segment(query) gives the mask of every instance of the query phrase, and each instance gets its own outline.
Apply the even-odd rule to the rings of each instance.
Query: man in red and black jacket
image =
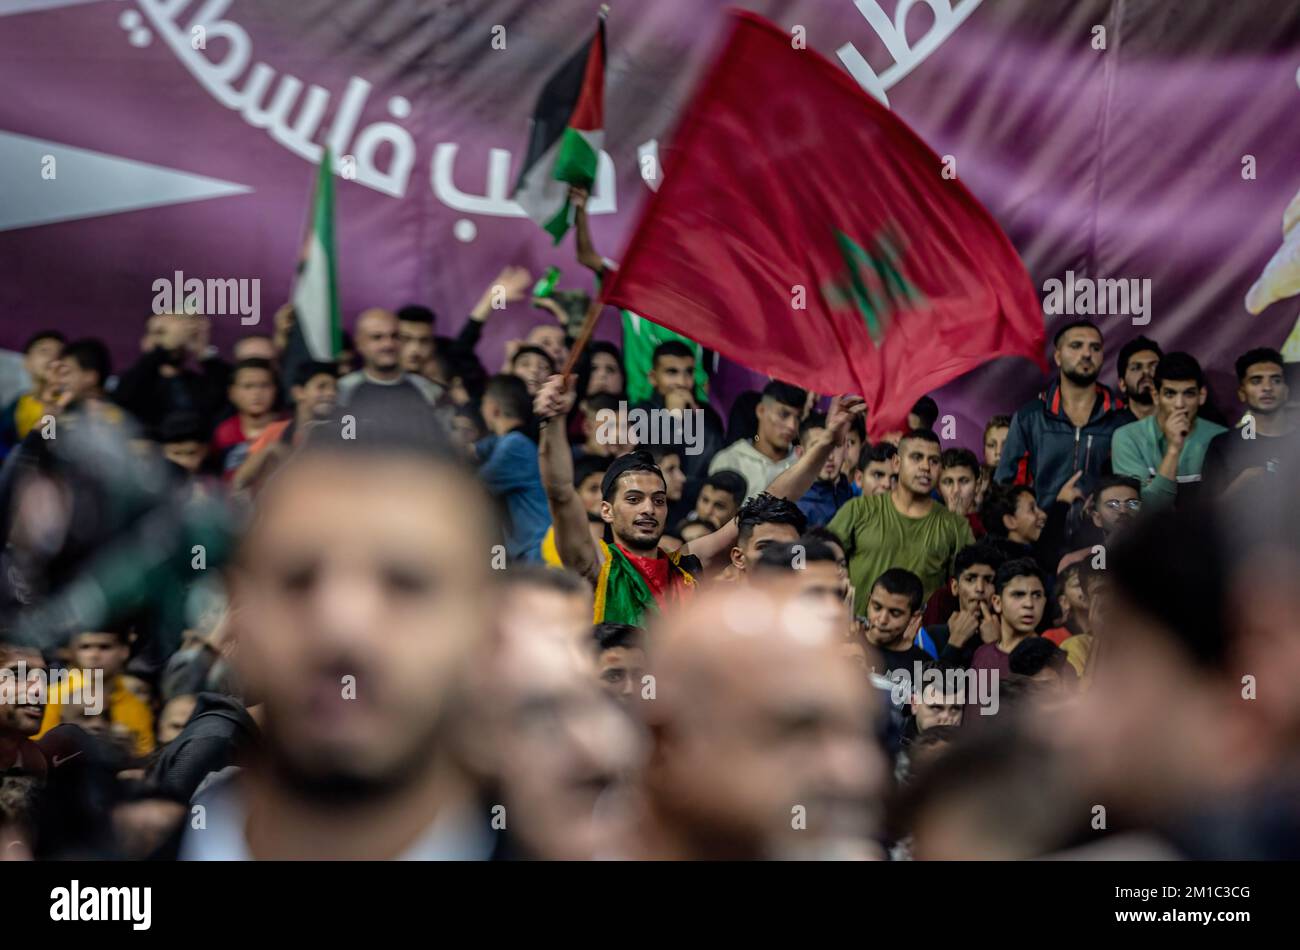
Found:
[[[1103,361],[1103,337],[1099,328],[1089,320],[1077,320],[1063,326],[1054,337],[1054,359],[1060,373],[1037,398],[1023,405],[1014,415],[995,475],[995,481],[1032,485],[1040,507],[1047,510],[1067,481],[1079,472],[1083,473],[1077,487],[1086,497],[1096,480],[1108,471],[1111,437],[1118,427],[1134,420],[1121,399],[1098,380]]]

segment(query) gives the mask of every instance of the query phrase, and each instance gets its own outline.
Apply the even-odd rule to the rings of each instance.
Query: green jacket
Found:
[[[1146,418],[1123,426],[1116,430],[1112,439],[1112,469],[1115,474],[1135,477],[1141,484],[1141,497],[1145,507],[1155,509],[1171,506],[1177,497],[1177,484],[1199,482],[1206,451],[1211,440],[1227,429],[1203,418],[1197,418],[1185,442],[1178,464],[1176,482],[1157,474],[1168,443],[1153,414]]]

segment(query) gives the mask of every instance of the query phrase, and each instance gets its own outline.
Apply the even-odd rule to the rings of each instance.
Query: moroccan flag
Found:
[[[295,346],[294,336],[298,337],[312,360],[332,361],[341,349],[341,326],[334,235],[334,188],[331,150],[325,148],[319,165],[306,242],[292,297],[296,319],[289,346]]]
[[[527,153],[513,197],[531,218],[559,243],[571,225],[572,211],[568,198],[569,185],[590,189],[595,179],[604,136],[603,92],[605,59],[604,12],[592,39],[572,56],[548,81],[542,91],[531,120]]]
[[[1044,324],[1035,290],[1007,236],[943,161],[895,115],[859,88],[849,75],[813,51],[793,48],[789,34],[754,14],[736,12],[724,47],[682,116],[671,151],[676,158],[649,203],[603,299],[689,337],[760,372],[823,393],[859,393],[867,400],[872,439],[901,427],[917,397],[1000,355],[1023,355],[1043,365]]]

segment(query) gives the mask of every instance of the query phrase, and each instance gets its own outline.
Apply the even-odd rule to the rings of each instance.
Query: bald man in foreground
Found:
[[[879,798],[883,792],[887,765],[873,733],[880,710],[861,671],[841,656],[842,631],[788,579],[776,577],[756,587],[717,587],[663,618],[650,634],[654,697],[634,704],[649,730],[652,745],[644,780],[645,810],[641,857],[656,859],[854,859],[883,857],[875,839]]]
[[[353,334],[357,353],[363,364],[362,368],[345,376],[339,381],[337,403],[359,417],[367,415],[400,417],[403,413],[431,411],[443,393],[441,388],[422,376],[402,370],[398,317],[393,313],[379,308],[363,311],[357,321]]]

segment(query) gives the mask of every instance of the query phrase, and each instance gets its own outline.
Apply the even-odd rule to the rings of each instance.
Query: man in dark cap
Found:
[[[566,417],[576,397],[568,379],[557,375],[549,378],[537,395],[534,408],[542,426],[539,461],[561,562],[595,584],[594,621],[640,625],[647,612],[689,595],[697,585],[700,558],[710,559],[728,551],[736,542],[738,527],[733,519],[717,531],[670,551],[660,545],[667,522],[667,484],[649,453],[637,450],[615,459],[602,480],[600,517],[609,527],[606,541],[593,542],[582,501],[573,486],[572,458],[563,424],[547,424],[557,417]],[[852,418],[866,408],[859,398],[847,397],[832,404],[825,432],[808,446],[799,462],[766,487],[771,494],[783,498],[799,498],[810,487],[835,445],[843,442]]]

